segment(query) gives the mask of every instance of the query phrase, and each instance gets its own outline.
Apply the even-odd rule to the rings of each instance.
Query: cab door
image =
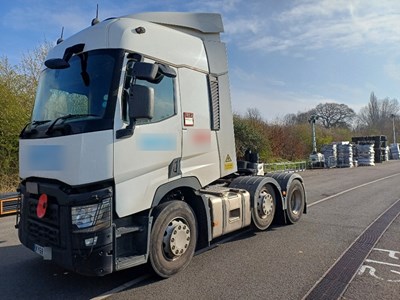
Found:
[[[181,119],[178,110],[176,88],[175,89],[177,79],[161,75],[156,81],[136,80],[136,84],[147,86],[154,89],[154,115],[152,119],[137,119],[134,128],[134,132],[132,136],[120,139],[116,138],[116,132],[122,127],[115,123],[114,166],[114,171],[116,203],[116,212],[121,217],[126,216],[150,208],[156,190],[161,185],[181,177],[180,172],[174,172],[174,168],[170,168],[181,158],[181,145],[182,133]],[[128,74],[124,80],[120,106],[116,111],[116,118],[122,119],[125,127],[128,123],[127,112],[127,104],[128,90],[132,79]],[[126,65],[128,70],[135,62],[129,60]]]

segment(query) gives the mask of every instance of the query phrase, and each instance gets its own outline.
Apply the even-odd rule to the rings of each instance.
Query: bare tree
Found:
[[[349,107],[345,104],[331,103],[321,103],[316,106],[315,111],[318,116],[320,121],[325,128],[350,127],[353,119],[356,116],[354,110]]]
[[[262,120],[261,114],[259,110],[256,108],[248,108],[246,112],[246,113],[245,117],[250,120],[252,121],[261,122]]]
[[[372,92],[370,96],[370,100],[367,106],[363,107],[360,111],[358,118],[358,127],[360,128],[379,133],[384,131],[390,127],[391,121],[391,115],[396,115],[400,112],[400,107],[397,99],[392,99],[386,98],[379,101],[373,92]]]
[[[293,113],[285,115],[284,118],[284,124],[290,126],[302,124],[308,124],[308,121],[311,115],[315,115],[316,113],[315,109],[311,109],[311,110],[303,112],[299,112],[296,114]]]
[[[47,55],[49,51],[53,46],[50,42],[46,41],[41,44],[30,51],[22,55],[22,59],[19,65],[18,70],[19,68],[19,73],[24,75],[25,79],[25,83],[27,88],[31,88],[33,93],[37,86],[39,79],[40,74],[44,66],[43,64]]]

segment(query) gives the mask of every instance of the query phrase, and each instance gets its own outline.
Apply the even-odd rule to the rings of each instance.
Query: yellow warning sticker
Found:
[[[229,154],[227,154],[224,164],[224,168],[225,170],[229,170],[233,169],[234,165],[233,167],[233,162]]]

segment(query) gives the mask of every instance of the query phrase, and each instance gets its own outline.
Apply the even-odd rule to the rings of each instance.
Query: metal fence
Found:
[[[264,164],[264,172],[267,173],[273,173],[284,172],[288,173],[291,172],[298,172],[305,171],[307,166],[307,162],[306,161],[302,161],[300,162],[288,162],[272,163]]]

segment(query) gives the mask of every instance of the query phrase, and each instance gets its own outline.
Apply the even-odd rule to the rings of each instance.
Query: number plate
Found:
[[[43,247],[39,245],[35,244],[34,245],[34,252],[42,256],[44,260],[51,260],[52,258],[52,248],[50,247]]]

